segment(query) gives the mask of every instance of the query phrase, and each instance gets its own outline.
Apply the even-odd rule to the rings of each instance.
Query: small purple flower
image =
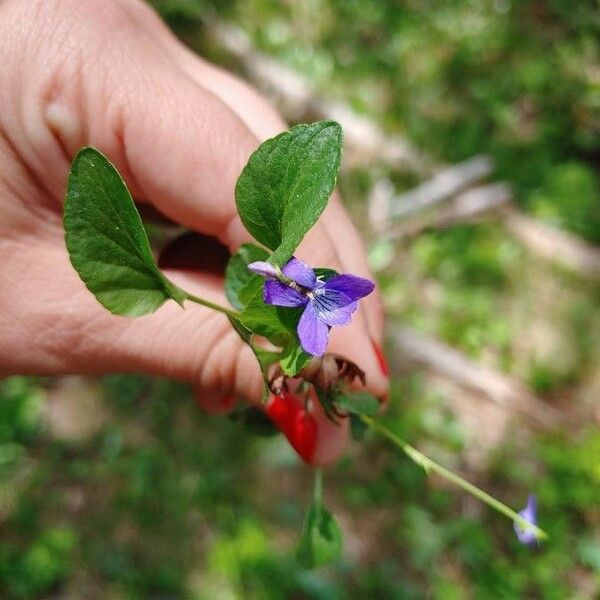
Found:
[[[263,299],[266,304],[285,307],[305,307],[299,322],[297,330],[301,345],[305,352],[314,356],[323,356],[327,346],[330,327],[336,325],[346,325],[350,323],[352,314],[357,308],[359,299],[371,293],[375,286],[373,282],[367,279],[348,274],[339,274],[324,282],[318,279],[314,270],[307,264],[293,257],[281,270],[265,262],[255,262],[248,265],[249,270],[266,278],[263,293]]]
[[[526,507],[518,513],[524,520],[533,525],[537,525],[537,505],[536,496],[533,494],[529,494]],[[535,534],[532,530],[523,528],[515,522],[514,527],[519,542],[526,545],[533,545],[537,543],[537,538]]]

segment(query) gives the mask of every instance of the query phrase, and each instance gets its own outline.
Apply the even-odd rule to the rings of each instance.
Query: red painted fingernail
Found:
[[[284,434],[291,429],[294,417],[300,408],[296,403],[294,398],[290,393],[282,392],[271,399],[266,408],[266,412],[269,417],[274,423]]]
[[[317,444],[318,430],[317,423],[315,417],[303,409],[296,416],[293,429],[291,435],[287,436],[291,444],[299,455],[306,463],[311,464],[315,454]]]
[[[371,343],[379,365],[381,371],[384,376],[389,377],[390,372],[388,364],[386,359],[380,346],[373,340],[371,340]]]
[[[296,395],[284,392],[272,398],[266,408],[266,413],[285,436],[296,452],[306,463],[311,464],[315,454],[317,444],[318,428],[315,417],[304,409],[302,402]]]

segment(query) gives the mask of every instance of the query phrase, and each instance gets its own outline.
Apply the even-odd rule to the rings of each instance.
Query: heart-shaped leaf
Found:
[[[234,308],[243,309],[245,303],[240,295],[241,291],[246,287],[251,278],[255,277],[257,281],[263,281],[247,269],[249,263],[257,261],[266,261],[269,255],[266,250],[253,244],[243,244],[229,260],[225,272],[225,292],[228,300]]]
[[[283,346],[288,343],[293,332],[289,328],[287,323],[282,318],[284,309],[264,304],[262,297],[262,289],[259,289],[246,305],[240,317],[240,321],[244,327],[253,333],[266,338],[274,344],[278,346]]]
[[[172,299],[182,304],[187,294],[165,278],[155,264],[141,219],[128,190],[117,170],[104,155],[94,148],[88,147],[82,149],[74,159],[69,177],[64,213],[65,239],[71,262],[86,286],[103,306],[117,315],[137,316],[153,312],[167,300]]]
[[[341,157],[342,131],[340,125],[333,121],[322,121],[308,125],[299,125],[265,142],[253,153],[238,179],[236,187],[236,201],[239,215],[246,228],[258,241],[274,251],[270,261],[281,266],[289,259],[300,242],[322,213],[334,188]]]
[[[339,556],[342,548],[342,534],[338,524],[331,512],[327,509],[323,502],[316,500],[311,506],[306,518],[296,556],[299,564],[307,570],[327,564]]]
[[[287,376],[292,377],[298,374],[313,358],[312,356],[303,351],[302,347],[298,344],[297,336],[291,335],[290,341],[284,347],[281,354],[280,363],[283,373]]]
[[[344,394],[336,395],[335,400],[335,405],[340,408],[348,412],[360,415],[372,416],[376,415],[379,409],[379,402],[377,398],[367,392],[357,391],[359,392],[349,392]]]

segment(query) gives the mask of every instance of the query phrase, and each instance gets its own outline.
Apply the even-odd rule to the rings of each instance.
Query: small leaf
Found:
[[[319,401],[327,418],[338,426],[340,423],[340,418],[345,418],[345,414],[340,410],[336,403],[336,399],[340,392],[338,388],[334,385],[327,389],[323,389],[318,386],[315,386],[315,390]]]
[[[319,279],[325,282],[338,274],[338,272],[330,268],[318,267],[314,269],[315,273]]]
[[[267,305],[263,302],[262,281],[261,286],[254,291],[254,295],[248,299],[244,309],[240,317],[242,324],[253,333],[265,337],[275,345],[283,347],[287,345],[296,335],[294,325],[298,318],[294,313],[298,313],[298,309],[292,308],[284,308]],[[254,285],[252,280],[249,285]],[[246,292],[247,288],[245,288],[242,293]]]
[[[315,390],[319,401],[327,418],[335,424],[339,424],[338,418],[340,416],[336,414],[334,401],[337,390],[333,387],[325,390],[318,386],[315,386]]]
[[[335,559],[341,554],[342,546],[342,534],[338,524],[334,517],[321,501],[314,501],[308,513],[304,524],[298,549],[296,554],[298,562],[303,568],[310,569],[327,564]]]
[[[252,332],[244,326],[242,322],[236,317],[232,316],[228,316],[228,319],[235,330],[243,341],[251,346],[252,336]]]
[[[302,349],[298,342],[297,336],[293,336],[283,349],[280,362],[281,367],[285,375],[292,377],[298,374],[310,361],[313,357],[305,352]]]
[[[265,279],[261,276],[256,274],[251,274],[250,278],[245,285],[238,290],[238,297],[241,304],[245,307],[250,301],[250,300],[256,296],[260,296],[262,299]]]
[[[225,272],[225,293],[231,305],[238,309],[243,309],[245,304],[240,297],[241,290],[245,288],[252,277],[257,277],[247,268],[248,264],[257,261],[266,261],[269,255],[266,250],[253,244],[243,244],[229,260]]]
[[[336,396],[335,401],[336,406],[348,412],[360,415],[372,416],[376,415],[379,409],[379,400],[367,392],[350,392]]]
[[[229,320],[235,330],[243,341],[250,346],[258,361],[266,384],[267,382],[266,377],[269,366],[278,361],[280,357],[280,353],[267,350],[256,345],[253,339],[253,332],[247,329],[244,325],[237,317],[229,316]]]
[[[105,156],[93,148],[88,147],[79,151],[72,164],[64,210],[65,239],[71,263],[87,287],[104,307],[117,315],[136,316],[154,312],[169,298],[182,304],[187,295],[163,276],[154,261],[142,222],[127,187],[116,169]]]
[[[268,368],[280,359],[280,353],[267,350],[258,346],[254,343],[251,343],[251,347],[258,361],[264,376],[266,377]]]
[[[338,123],[331,121],[322,121],[308,125],[299,125],[263,143],[252,155],[237,181],[236,190],[236,203],[240,217],[247,230],[261,243],[274,251],[270,261],[281,266],[287,262],[300,242],[322,213],[334,188],[341,158],[342,130]]]
[[[362,441],[368,428],[362,419],[357,414],[351,413],[350,415],[351,435],[352,439],[356,441]]]

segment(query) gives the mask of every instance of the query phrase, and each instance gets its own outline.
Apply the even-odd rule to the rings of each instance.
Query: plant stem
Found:
[[[237,312],[204,299],[196,296],[185,291],[186,295],[186,299],[226,315],[237,319],[240,313]]]
[[[321,504],[322,502],[323,470],[319,468],[315,470],[314,482],[313,493],[313,500],[315,504]]]
[[[454,473],[434,461],[420,452],[389,429],[372,418],[361,414],[362,421],[368,426],[385,436],[427,472],[432,471],[450,481],[507,517],[524,529],[533,532],[538,540],[542,540],[548,537],[546,533],[535,525],[527,521],[517,513],[501,502]]]

